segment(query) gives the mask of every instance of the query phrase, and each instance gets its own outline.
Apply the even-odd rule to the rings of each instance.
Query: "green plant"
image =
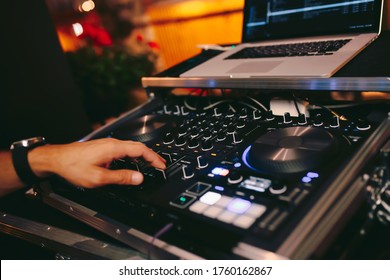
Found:
[[[73,52],[66,53],[71,68],[76,81],[82,92],[82,97],[86,112],[89,117],[91,122],[102,122],[109,117],[116,116],[128,108],[131,89],[141,87],[141,77],[151,75],[155,69],[154,64],[154,57],[153,53],[147,52],[135,55],[131,53],[124,47],[113,46],[101,48],[97,48],[89,44]]]

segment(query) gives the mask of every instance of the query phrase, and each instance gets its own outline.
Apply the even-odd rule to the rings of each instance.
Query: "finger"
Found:
[[[98,171],[100,173],[99,174],[96,178],[97,182],[95,183],[98,185],[107,185],[111,184],[124,185],[138,185],[142,183],[144,179],[144,178],[143,174],[137,171],[129,170],[125,169],[115,170],[110,170],[102,168]]]
[[[166,167],[166,161],[159,155],[152,150],[147,147],[143,144],[138,142],[132,142],[128,143],[123,141],[120,145],[115,146],[119,149],[120,152],[125,151],[126,154],[121,156],[127,156],[133,158],[137,157],[141,157],[146,161],[153,166],[157,168],[165,169]]]

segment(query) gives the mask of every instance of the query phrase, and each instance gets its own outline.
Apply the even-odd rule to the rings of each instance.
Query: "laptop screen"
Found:
[[[340,1],[331,0],[246,0],[244,11],[244,20],[242,42],[252,42],[273,39],[327,35],[332,34],[360,33],[367,32],[379,32],[381,18],[382,0],[338,0]]]

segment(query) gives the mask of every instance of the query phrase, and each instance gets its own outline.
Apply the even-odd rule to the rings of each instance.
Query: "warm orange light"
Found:
[[[90,0],[86,0],[88,1],[84,1],[79,7],[79,10],[83,12],[88,12],[94,9],[95,8],[95,4],[94,1]]]
[[[242,9],[244,4],[244,0],[188,0],[186,1],[162,1],[148,7],[146,11],[154,37],[153,39],[160,45],[160,52],[161,68],[166,68],[178,63],[200,52],[196,45],[203,44],[227,44],[240,42],[241,38],[242,24]]]

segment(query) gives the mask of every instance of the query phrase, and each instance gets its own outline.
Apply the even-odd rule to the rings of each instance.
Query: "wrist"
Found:
[[[28,157],[28,161],[32,171],[37,177],[42,178],[48,177],[54,173],[53,166],[53,157],[52,153],[53,153],[52,148],[54,148],[50,145],[47,145],[43,146],[37,147],[32,150],[29,151],[27,157]]]

